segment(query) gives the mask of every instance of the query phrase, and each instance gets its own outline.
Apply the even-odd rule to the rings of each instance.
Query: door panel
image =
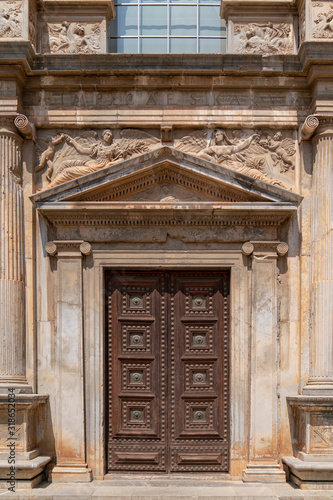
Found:
[[[107,303],[108,401],[108,470],[113,471],[215,472],[228,470],[228,439],[229,419],[228,410],[229,272],[188,272],[137,271],[106,273]]]
[[[108,276],[108,335],[109,369],[108,385],[109,399],[109,439],[110,443],[108,465],[111,470],[146,470],[165,471],[166,437],[166,386],[163,382],[166,378],[166,365],[165,361],[166,351],[165,278],[164,273],[135,272],[137,273],[114,273]]]

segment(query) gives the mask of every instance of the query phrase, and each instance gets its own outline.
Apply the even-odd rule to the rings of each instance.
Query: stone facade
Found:
[[[115,10],[111,0],[26,0],[18,1],[0,0],[0,171],[1,175],[0,276],[0,471],[3,485],[10,470],[6,448],[13,423],[15,428],[16,486],[33,487],[46,478],[55,482],[88,482],[106,477],[106,330],[104,273],[108,270],[227,270],[230,274],[230,317],[228,391],[228,470],[218,476],[246,482],[291,482],[304,489],[333,489],[333,283],[332,268],[333,118],[332,97],[333,31],[331,2],[307,0],[278,0],[268,3],[261,0],[222,0],[221,14],[228,24],[228,54],[186,55],[141,55],[107,54],[107,25]],[[191,464],[180,470],[189,474],[198,469]]]

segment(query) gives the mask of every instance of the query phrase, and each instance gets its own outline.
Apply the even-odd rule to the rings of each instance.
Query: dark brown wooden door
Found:
[[[229,272],[195,271],[130,271],[126,272],[106,272],[107,305],[107,397],[108,403],[107,414],[108,432],[107,439],[108,471],[159,472],[228,472],[229,428],[228,382],[229,322]]]

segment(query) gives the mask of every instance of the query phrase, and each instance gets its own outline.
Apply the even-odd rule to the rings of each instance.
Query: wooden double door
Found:
[[[109,472],[228,472],[229,404],[228,390],[229,384],[229,272],[197,271],[110,271],[106,273],[107,375],[107,468]]]

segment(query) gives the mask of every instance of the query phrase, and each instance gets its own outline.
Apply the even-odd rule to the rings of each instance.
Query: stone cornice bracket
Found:
[[[91,243],[81,240],[54,240],[46,243],[45,248],[46,252],[51,256],[55,256],[60,254],[64,257],[68,256],[69,257],[78,256],[78,257],[91,255],[92,251]]]
[[[36,133],[35,126],[30,122],[26,116],[22,114],[18,114],[15,118],[14,120],[14,124],[20,133],[24,138],[33,140],[35,143],[36,137]]]
[[[173,140],[173,125],[161,125],[161,142],[172,142]]]
[[[274,256],[274,255],[278,254],[278,256],[285,256],[287,253],[289,248],[287,242],[273,241],[249,241],[244,243],[242,247],[242,251],[243,255],[247,256],[251,256],[253,254],[261,254]]]
[[[300,135],[300,140],[308,140],[312,137],[319,125],[319,119],[314,115],[309,115],[305,120],[301,128]]]

